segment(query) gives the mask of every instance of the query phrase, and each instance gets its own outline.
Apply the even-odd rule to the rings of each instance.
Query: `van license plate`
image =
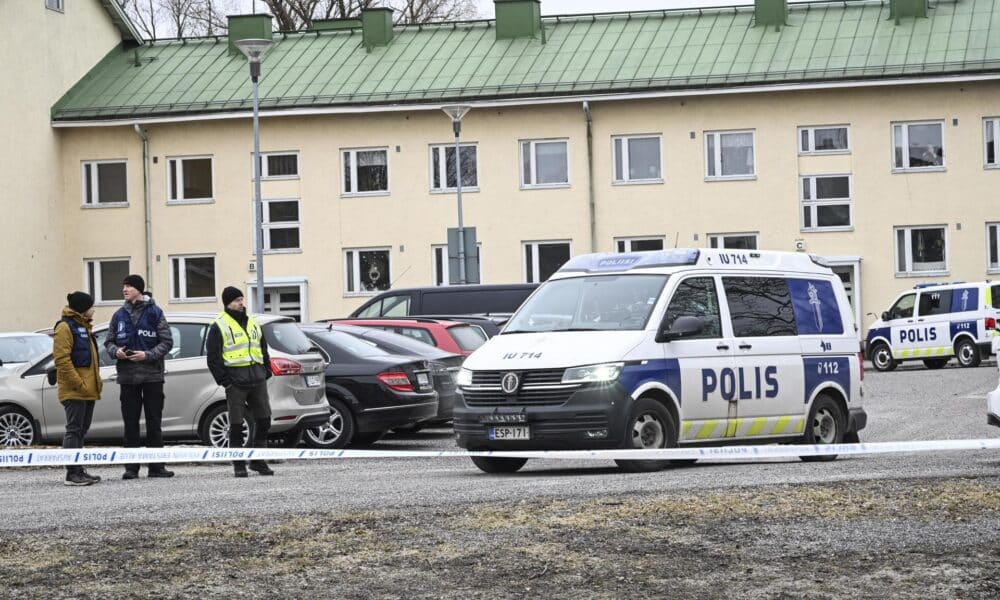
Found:
[[[417,381],[419,386],[423,388],[430,387],[430,382],[428,373],[417,373]]]
[[[489,439],[494,440],[530,440],[529,426],[495,426],[488,428]]]
[[[321,377],[318,373],[313,375],[306,375],[306,385],[309,387],[318,387],[321,382]]]

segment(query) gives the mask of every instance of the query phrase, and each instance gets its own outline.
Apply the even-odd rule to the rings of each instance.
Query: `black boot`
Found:
[[[244,478],[248,477],[248,474],[245,461],[234,461],[233,464],[235,477],[240,478]]]
[[[169,478],[174,476],[174,472],[166,469],[163,464],[149,465],[147,477],[152,478]]]
[[[265,461],[250,461],[250,469],[256,472],[261,475],[266,476],[271,476],[275,474],[273,470],[269,467]]]

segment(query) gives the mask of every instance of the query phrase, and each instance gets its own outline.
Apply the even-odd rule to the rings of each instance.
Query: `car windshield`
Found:
[[[18,336],[0,337],[0,363],[4,364],[23,363],[29,362],[43,355],[51,353],[53,348],[52,338],[46,335],[24,335]]]
[[[529,332],[611,330],[640,330],[644,328],[652,310],[667,280],[668,275],[604,275],[571,278],[548,281],[522,306],[509,323],[503,333],[507,334]]]
[[[265,339],[269,347],[283,353],[294,355],[306,354],[312,351],[313,345],[294,321],[280,321],[267,324],[262,327]]]
[[[345,352],[356,357],[364,358],[378,356],[388,356],[390,353],[377,346],[375,343],[355,336],[351,334],[339,331],[327,331],[316,334],[321,341],[334,345]]]

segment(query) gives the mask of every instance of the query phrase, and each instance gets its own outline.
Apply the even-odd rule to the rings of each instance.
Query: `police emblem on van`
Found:
[[[515,394],[518,390],[520,384],[520,380],[518,374],[514,372],[509,372],[504,374],[501,380],[501,388],[504,393],[509,394]]]

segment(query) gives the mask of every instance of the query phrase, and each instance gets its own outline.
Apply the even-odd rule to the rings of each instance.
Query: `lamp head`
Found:
[[[464,116],[471,108],[469,105],[452,105],[442,107],[442,110],[454,121],[460,122]]]
[[[272,40],[249,38],[236,41],[234,45],[247,57],[251,64],[260,62],[272,46]]]

